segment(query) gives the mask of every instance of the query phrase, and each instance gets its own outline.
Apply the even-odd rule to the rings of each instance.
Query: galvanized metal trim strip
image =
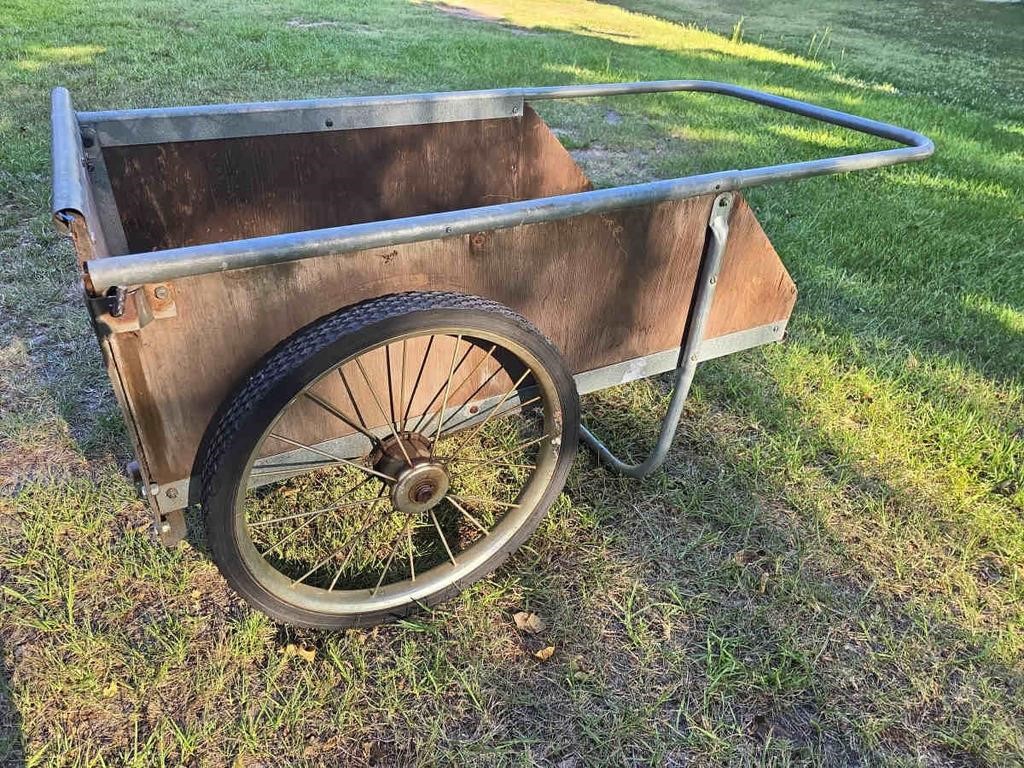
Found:
[[[680,348],[675,348],[581,373],[574,376],[578,390],[581,395],[675,370],[678,365]],[[785,334],[786,320],[707,340],[702,344],[698,354],[698,362],[782,340]],[[192,479],[186,478],[160,486],[160,492],[155,498],[161,511],[165,512],[183,508],[198,501],[197,486],[192,487]],[[356,434],[316,444],[314,448],[344,456],[369,444],[365,437]],[[276,465],[323,459],[317,454],[301,448],[264,459],[258,466]],[[468,416],[472,406],[483,409],[498,398],[490,398],[447,410],[445,418],[459,421]],[[386,427],[375,430],[381,437],[389,433]],[[173,500],[165,492],[173,488]]]
[[[95,142],[95,136],[92,134],[93,145],[85,150],[87,161],[90,163],[88,177],[91,182],[92,197],[98,222],[103,231],[107,248],[111,256],[123,255],[129,252],[126,236],[120,216],[102,149]]]
[[[373,127],[413,125],[461,121],[520,117],[523,111],[523,97],[514,91],[499,92],[483,91],[384,96],[370,96],[330,99],[147,109],[103,112],[79,112],[78,117],[80,124],[90,126],[95,130],[101,146],[118,146],[345,130]]]
[[[582,395],[675,370],[679,364],[681,348],[677,347],[578,374],[575,378],[578,392]],[[696,362],[702,362],[744,350],[780,341],[784,338],[787,320],[777,322],[705,340],[698,349]]]
[[[697,363],[728,355],[744,350],[780,341],[785,337],[788,318],[776,322],[708,339],[702,341],[697,353]]]
[[[791,99],[728,84],[699,81],[657,81],[659,82],[488,91],[487,99],[511,94],[533,100],[638,93],[685,91],[720,93],[902,143],[908,146],[818,160],[727,171],[441,213],[136,254],[91,261],[86,264],[96,291],[103,291],[115,285],[125,286],[272,264],[500,229],[757,186],[773,182],[875,168],[925,159],[935,151],[931,140],[916,132]]]

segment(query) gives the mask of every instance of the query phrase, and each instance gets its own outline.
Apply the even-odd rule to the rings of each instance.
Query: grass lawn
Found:
[[[645,0],[635,3],[496,1],[321,3],[310,0],[0,1],[0,741],[0,765],[549,765],[1022,765],[1024,754],[1024,6],[963,0],[849,3],[832,0]],[[80,109],[660,78],[723,79],[913,127],[933,138],[939,150],[929,163],[750,191],[749,198],[801,291],[787,343],[703,365],[666,468],[645,482],[617,479],[581,451],[565,493],[531,542],[498,573],[427,616],[374,630],[322,635],[280,627],[240,603],[196,546],[164,550],[148,534],[148,514],[120,473],[128,444],[81,304],[71,250],[49,224],[49,87],[66,84]],[[539,106],[600,185],[814,157],[880,144],[712,96],[666,95]],[[668,389],[655,380],[585,398],[584,419],[620,451],[637,453],[653,441]],[[511,618],[519,609],[539,612],[546,626],[538,636],[521,633]],[[547,644],[557,649],[547,662],[533,654]]]

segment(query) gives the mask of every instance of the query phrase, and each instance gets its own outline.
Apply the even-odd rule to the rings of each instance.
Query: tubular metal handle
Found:
[[[85,265],[94,292],[101,294],[110,288],[171,280],[177,278],[282,263],[302,259],[475,233],[751,187],[774,182],[874,168],[925,159],[934,152],[933,142],[919,133],[893,125],[732,84],[693,80],[675,80],[628,83],[507,89],[400,96],[404,103],[421,103],[426,111],[452,100],[475,98],[540,100],[673,92],[701,92],[725,95],[901,143],[903,147],[809,161],[703,174],[687,177],[425,215],[90,260]],[[84,182],[67,172],[66,153],[75,153],[79,140],[69,128],[76,120],[66,90],[54,91],[54,207],[82,198],[80,192],[71,186]],[[272,103],[261,104],[221,105],[78,114],[78,119],[114,121],[176,118],[214,120],[223,114],[249,112],[261,114],[276,108]],[[330,100],[333,107],[344,109],[347,104],[365,103],[366,97]],[[287,102],[276,109],[296,109],[321,102]]]

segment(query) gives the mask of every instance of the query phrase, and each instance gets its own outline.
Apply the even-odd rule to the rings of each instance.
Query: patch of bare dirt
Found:
[[[640,149],[628,150],[609,149],[598,145],[592,145],[588,147],[569,151],[573,158],[597,186],[603,186],[640,183],[657,179],[658,175],[653,167],[652,158],[654,152]]]
[[[514,34],[523,35],[534,34],[530,30],[513,24],[506,19],[502,17],[471,9],[441,2],[432,4],[432,7],[447,15],[454,17],[471,21],[495,24],[501,26]]]

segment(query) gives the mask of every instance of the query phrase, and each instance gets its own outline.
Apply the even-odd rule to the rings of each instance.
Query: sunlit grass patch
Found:
[[[1015,765],[1022,760],[1024,439],[1021,82],[1019,7],[946,2],[868,5],[781,0],[751,10],[736,0],[636,0],[627,11],[606,3],[456,2],[492,20],[441,13],[429,3],[314,4],[293,0],[273,5],[98,3],[85,12],[26,0],[10,5],[0,27],[0,237],[5,279],[0,288],[0,651],[0,763],[39,765],[425,764],[496,765]],[[927,164],[749,191],[747,196],[801,291],[786,344],[703,364],[665,471],[641,483],[615,477],[581,454],[567,487],[534,537],[504,567],[448,603],[384,628],[329,634],[280,627],[233,596],[208,558],[200,533],[174,551],[154,544],[148,514],[119,470],[128,446],[76,288],[72,255],[50,224],[47,88],[66,84],[81,109],[662,78],[728,80],[906,125],[935,138],[938,153]],[[604,184],[809,158],[859,146],[855,136],[717,97],[685,94],[536,105],[574,149],[608,154]],[[639,460],[656,438],[668,391],[662,378],[585,397],[584,420],[619,453]],[[471,497],[522,481],[517,468],[492,468],[467,475],[460,490]],[[489,428],[472,450],[493,458],[513,435]],[[364,554],[366,567],[382,565],[399,520]],[[317,479],[297,491],[328,504],[343,489]],[[521,631],[512,616],[535,611],[546,625],[538,634]],[[292,513],[288,497],[264,514]],[[352,526],[331,534],[338,549]]]

